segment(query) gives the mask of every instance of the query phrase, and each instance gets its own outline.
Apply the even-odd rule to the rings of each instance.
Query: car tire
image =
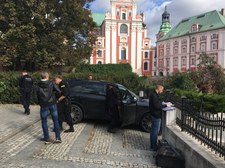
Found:
[[[142,130],[146,132],[150,132],[152,123],[151,121],[151,117],[150,113],[145,113],[142,117],[140,121],[140,126]]]
[[[71,115],[73,124],[75,124],[81,122],[83,118],[83,110],[77,105],[71,105]]]

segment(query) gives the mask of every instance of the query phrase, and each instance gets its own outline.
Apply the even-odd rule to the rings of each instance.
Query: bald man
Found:
[[[162,103],[159,98],[159,95],[164,92],[164,87],[161,85],[157,85],[152,93],[150,94],[149,99],[149,110],[151,114],[152,123],[150,135],[150,146],[151,150],[156,151],[157,151],[158,147],[157,144],[157,140],[160,129],[161,124],[162,112],[162,108],[166,107],[166,105],[162,105]]]

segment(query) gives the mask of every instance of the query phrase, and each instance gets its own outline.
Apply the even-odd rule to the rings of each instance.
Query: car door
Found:
[[[122,106],[120,110],[120,118],[122,123],[122,127],[123,126],[129,125],[135,123],[137,107],[136,99],[131,93],[131,92],[124,87],[121,87],[120,85],[119,90],[121,96],[122,102]]]
[[[103,119],[105,111],[105,102],[106,100],[105,91],[104,85],[98,82],[85,82],[83,89],[83,94],[81,95],[80,100],[82,103],[85,110],[85,114],[86,118],[95,119]]]

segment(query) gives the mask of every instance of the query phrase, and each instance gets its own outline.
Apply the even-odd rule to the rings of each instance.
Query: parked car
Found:
[[[71,114],[74,123],[78,123],[84,119],[95,119],[108,120],[107,116],[106,107],[106,92],[107,84],[111,84],[117,87],[120,93],[122,101],[122,107],[120,113],[120,119],[122,122],[122,126],[130,125],[131,124],[135,124],[140,126],[143,131],[149,132],[151,127],[151,119],[148,106],[148,100],[139,98],[137,95],[122,85],[121,84],[111,83],[104,81],[82,80],[69,80],[68,82],[70,86],[71,108]]]

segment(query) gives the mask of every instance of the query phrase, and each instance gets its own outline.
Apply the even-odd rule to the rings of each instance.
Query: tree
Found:
[[[93,32],[95,25],[90,15],[89,4],[92,0],[47,0],[49,1],[41,0],[28,0],[12,1],[2,0],[0,8],[0,58],[3,65],[13,70],[17,70],[23,68],[30,70],[35,69],[51,68],[57,65],[71,65],[73,66],[77,64],[81,61],[88,58],[91,54],[93,45],[95,41],[95,36],[89,32]]]
[[[198,65],[198,79],[200,79],[199,83],[197,85],[200,90],[201,91],[205,93],[210,93],[225,94],[225,90],[224,88],[225,82],[224,69],[214,61],[214,57],[211,56],[211,55],[203,53],[204,54],[201,54],[199,58],[200,62]]]

